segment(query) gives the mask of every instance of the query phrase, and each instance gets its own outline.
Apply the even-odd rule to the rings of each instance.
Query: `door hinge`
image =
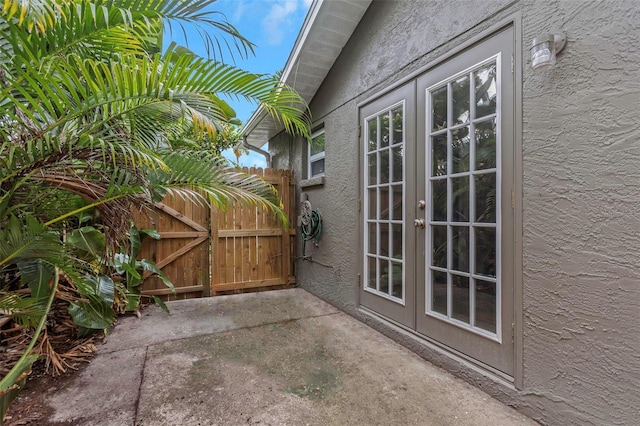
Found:
[[[361,136],[361,126],[358,126],[358,138],[362,137]]]
[[[358,200],[358,211],[361,211],[361,200]]]
[[[515,323],[512,323],[512,327],[511,340],[512,344],[514,343],[515,335]]]
[[[515,59],[514,54],[511,54],[511,73],[514,74],[515,72]]]
[[[511,194],[511,202],[512,208],[515,208],[515,189],[512,189]]]

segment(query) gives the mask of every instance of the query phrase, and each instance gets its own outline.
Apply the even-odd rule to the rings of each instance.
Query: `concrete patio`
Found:
[[[155,307],[145,310],[141,319],[133,317],[120,320],[90,365],[71,383],[51,396],[48,402],[56,409],[49,421],[78,425],[227,425],[251,424],[272,425],[532,425],[536,423],[477,389],[434,366],[365,325],[301,289],[278,291],[170,302],[171,317]]]

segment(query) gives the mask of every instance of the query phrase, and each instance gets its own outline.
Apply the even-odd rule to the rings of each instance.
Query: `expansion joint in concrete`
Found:
[[[149,346],[146,346],[145,349],[142,365],[140,372],[140,380],[137,392],[135,404],[133,423],[133,426],[136,426],[138,417],[139,407],[141,396],[147,359],[148,354]]]

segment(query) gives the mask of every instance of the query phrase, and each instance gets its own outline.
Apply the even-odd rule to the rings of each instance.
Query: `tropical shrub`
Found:
[[[207,144],[236,124],[235,114],[222,96],[241,97],[260,103],[292,133],[309,136],[309,118],[302,98],[273,77],[253,74],[219,61],[226,54],[250,55],[253,46],[211,8],[215,0],[184,1],[180,0],[5,0],[0,15],[0,309],[34,329],[32,341],[15,367],[0,382],[1,413],[21,386],[36,356],[32,352],[38,337],[46,325],[48,312],[64,286],[71,316],[82,329],[106,329],[114,320],[114,304],[123,293],[130,309],[136,307],[141,269],[152,268],[150,263],[135,259],[135,243],[132,239],[131,214],[134,208],[142,209],[170,193],[223,208],[227,203],[239,201],[259,205],[282,216],[276,192],[259,178],[227,170],[227,163]],[[162,37],[168,30],[194,25],[205,41],[211,55],[205,59],[174,43],[162,50]],[[111,268],[123,273],[127,282],[118,285],[106,271]]]

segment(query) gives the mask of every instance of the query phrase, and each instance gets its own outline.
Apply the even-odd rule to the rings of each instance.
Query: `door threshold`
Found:
[[[370,309],[360,305],[358,310],[361,313],[389,328],[408,337],[419,344],[448,357],[470,369],[502,385],[510,388],[516,390],[514,381],[514,377],[508,375],[492,367],[482,363],[454,349],[448,347],[397,322],[385,317]]]

